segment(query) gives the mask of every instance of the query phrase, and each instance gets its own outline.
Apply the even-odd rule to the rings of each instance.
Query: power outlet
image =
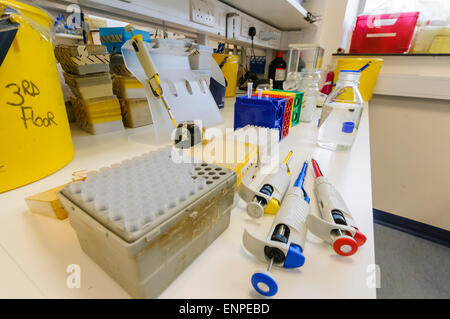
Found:
[[[248,19],[244,18],[241,24],[241,37],[247,38],[250,39],[249,32],[249,28],[251,27],[255,27],[258,33],[258,28],[253,21],[251,21]]]
[[[206,0],[191,0],[190,5],[191,3],[191,21],[201,24],[214,27],[216,23],[214,12],[214,5]]]

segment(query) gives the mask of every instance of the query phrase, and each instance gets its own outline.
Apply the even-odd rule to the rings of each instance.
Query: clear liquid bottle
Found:
[[[324,148],[334,150],[343,150],[351,148],[356,137],[359,125],[364,103],[358,88],[360,76],[360,72],[352,70],[341,70],[338,81],[333,91],[329,94],[324,103],[320,119],[318,124],[319,128],[318,137],[317,144]]]
[[[300,121],[305,122],[311,122],[313,119],[317,104],[317,96],[319,91],[318,84],[320,77],[320,70],[314,69],[304,68],[301,73],[300,91],[304,91],[304,94],[300,116]]]

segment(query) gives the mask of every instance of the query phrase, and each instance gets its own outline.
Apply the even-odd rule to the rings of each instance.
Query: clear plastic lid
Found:
[[[306,78],[310,78],[310,79],[318,81],[320,78],[320,70],[313,68],[303,68],[301,72],[301,76],[303,79]]]
[[[315,68],[303,68],[301,72],[302,74],[309,75],[316,75],[320,74],[320,70],[319,70]]]
[[[339,81],[358,81],[360,80],[361,72],[358,70],[341,70],[339,74]]]

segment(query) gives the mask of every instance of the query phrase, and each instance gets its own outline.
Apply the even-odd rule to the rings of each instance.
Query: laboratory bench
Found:
[[[125,291],[81,250],[75,231],[71,227],[69,219],[62,220],[30,213],[23,198],[71,181],[73,171],[94,170],[152,150],[157,147],[148,144],[154,127],[149,126],[101,135],[90,135],[72,125],[72,134],[75,150],[75,157],[67,166],[46,178],[14,190],[0,194],[0,266],[0,298],[130,298]],[[305,159],[310,154],[318,161],[324,174],[341,192],[360,229],[367,237],[367,242],[355,255],[348,257],[337,256],[332,247],[308,232],[304,253],[306,260],[305,265],[298,269],[283,269],[274,267],[272,273],[278,281],[279,291],[273,298],[376,298],[376,292],[374,276],[375,266],[373,228],[368,106],[366,102],[362,116],[358,136],[351,150],[335,152],[319,148],[314,143],[317,119],[321,110],[316,111],[316,119],[311,123],[301,123],[291,129],[289,134],[280,144],[280,157],[292,149],[294,153],[290,164],[293,176],[297,176]],[[265,216],[255,221],[246,214],[244,202],[238,199],[231,213],[230,225],[160,296],[160,298],[260,298],[250,284],[251,275],[258,270],[265,270],[268,266],[246,252],[241,244],[244,227],[256,235],[265,236],[272,222],[272,216]],[[222,114],[225,122],[219,127],[233,127],[234,98],[227,98]],[[313,177],[309,170],[304,186],[311,198],[311,214],[319,214],[313,190]],[[81,288],[67,288],[74,265],[78,265],[81,272]]]

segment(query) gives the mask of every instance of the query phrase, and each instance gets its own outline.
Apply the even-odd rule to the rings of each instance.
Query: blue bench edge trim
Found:
[[[390,213],[382,211],[377,209],[373,209],[373,218],[375,223],[391,228],[407,233],[426,240],[440,244],[447,247],[450,247],[450,231],[413,220]]]

